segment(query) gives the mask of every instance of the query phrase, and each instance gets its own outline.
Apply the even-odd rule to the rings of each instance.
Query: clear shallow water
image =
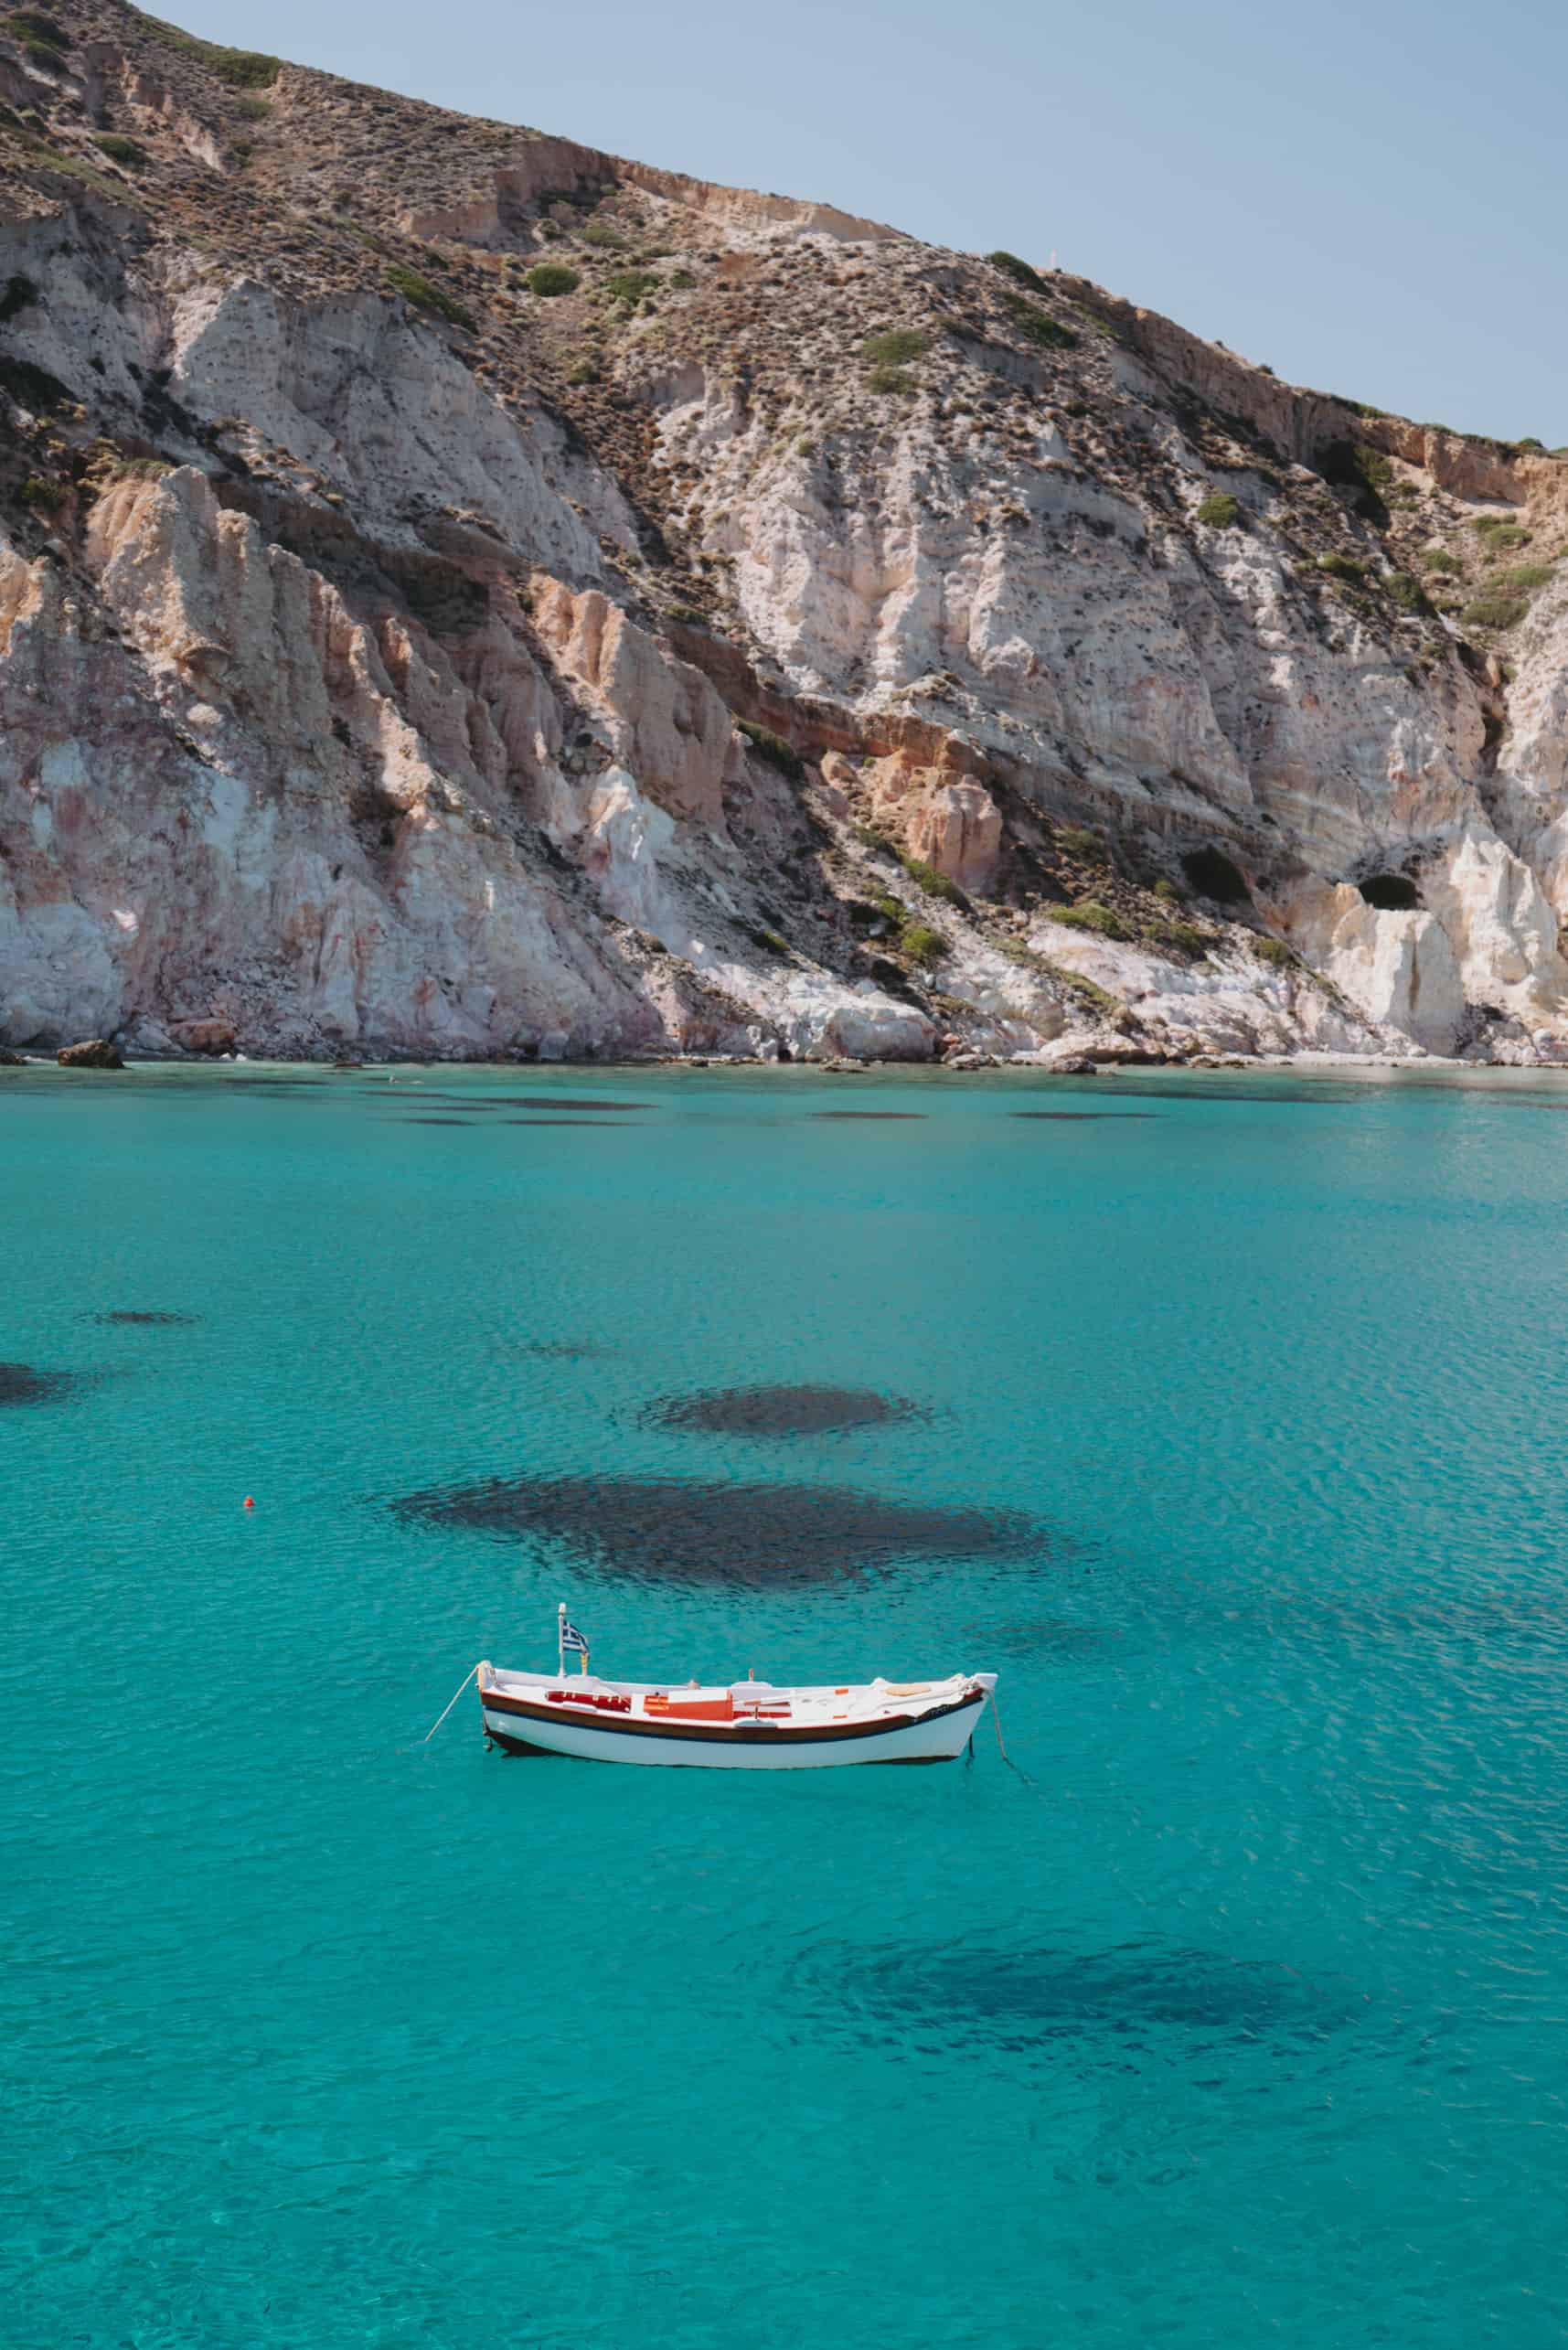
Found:
[[[1565,2334],[1562,2182],[1568,2157],[1568,1089],[1131,1077],[1089,1084],[720,1074],[298,1075],[144,1071],[126,1078],[0,1077],[1,1360],[77,1381],[0,1406],[5,1569],[4,2339],[20,2345],[620,2345],[632,2333],[674,2350],[937,2334],[949,2345],[1549,2344]],[[431,1746],[418,1741],[475,1656],[543,1663],[562,1596],[610,1673],[897,1674],[997,1664],[1013,1772],[986,1733],[971,1767],[755,1779],[505,1761],[482,1751],[471,1697]],[[918,1408],[834,1432],[777,1437],[691,1425],[669,1399],[763,1383],[872,1390]],[[497,1479],[529,1479],[530,1529],[510,1534],[390,1506]],[[672,1536],[669,1480],[701,1490]]]

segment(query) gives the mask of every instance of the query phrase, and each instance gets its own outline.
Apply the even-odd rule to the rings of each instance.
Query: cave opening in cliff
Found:
[[[1363,902],[1376,909],[1387,911],[1413,911],[1421,908],[1421,898],[1416,883],[1406,875],[1392,873],[1377,873],[1364,879],[1358,884]]]
[[[1185,853],[1181,860],[1183,871],[1191,888],[1201,896],[1220,904],[1250,903],[1250,892],[1244,877],[1228,856],[1211,845]]]

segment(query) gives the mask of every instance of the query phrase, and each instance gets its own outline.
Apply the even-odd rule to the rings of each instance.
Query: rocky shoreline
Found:
[[[1328,1080],[1415,1074],[1521,1079],[1568,1076],[1563,1064],[1486,1062],[1422,1053],[1166,1054],[1130,1045],[1072,1039],[1069,1052],[1002,1057],[965,1052],[923,1063],[834,1058],[799,1061],[754,1054],[633,1052],[548,1063],[524,1056],[433,1059],[412,1052],[377,1054],[350,1062],[305,1055],[188,1052],[122,1056],[115,1046],[95,1040],[55,1051],[20,1052],[0,1048],[0,1069],[101,1071],[133,1074],[141,1070],[288,1070],[324,1077],[461,1070],[510,1076],[529,1069],[556,1077],[612,1076],[621,1072],[763,1071],[788,1076],[922,1079],[976,1075],[1072,1079],[1113,1078],[1123,1072],[1275,1074]]]

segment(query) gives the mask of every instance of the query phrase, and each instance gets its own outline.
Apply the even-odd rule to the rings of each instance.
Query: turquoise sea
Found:
[[[5,1565],[0,2338],[16,2350],[441,2350],[880,2345],[1533,2349],[1568,2332],[1568,1084],[1126,1074],[1096,1082],[778,1073],[236,1069],[0,1073],[0,1511]],[[987,1723],[968,1763],[761,1778],[511,1760],[484,1751],[471,1694],[430,1744],[422,1736],[475,1659],[546,1665],[563,1598],[607,1674],[832,1678],[997,1667],[1008,1764]],[[778,1434],[798,1385],[891,1398],[886,1416]]]

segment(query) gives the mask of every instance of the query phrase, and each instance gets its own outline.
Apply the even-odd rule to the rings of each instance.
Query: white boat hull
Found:
[[[844,1742],[792,1741],[787,1746],[762,1742],[741,1733],[731,1741],[678,1739],[663,1734],[629,1733],[565,1723],[530,1723],[524,1736],[515,1717],[485,1708],[485,1727],[494,1741],[507,1750],[562,1755],[577,1758],[642,1765],[779,1770],[876,1763],[923,1762],[956,1758],[967,1745],[983,1701],[977,1700],[959,1714]]]
[[[499,1676],[482,1666],[479,1691],[485,1733],[504,1751],[644,1766],[776,1770],[951,1760],[965,1752],[995,1678],[989,1674],[936,1688],[929,1704],[891,1697],[882,1701],[879,1714],[817,1718],[770,1719],[707,1722],[646,1717],[637,1704],[635,1720],[624,1713],[603,1722],[580,1717],[600,1699],[597,1693],[628,1685],[598,1683],[549,1690],[541,1677]]]

